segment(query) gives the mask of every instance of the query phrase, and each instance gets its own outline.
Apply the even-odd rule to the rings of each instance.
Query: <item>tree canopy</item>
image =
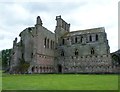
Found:
[[[10,64],[10,60],[11,56],[10,58],[11,54],[11,50],[13,49],[4,49],[6,50],[2,50],[2,69],[6,70],[7,68],[8,70]]]

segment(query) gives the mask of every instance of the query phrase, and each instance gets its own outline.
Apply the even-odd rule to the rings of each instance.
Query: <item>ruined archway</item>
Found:
[[[62,65],[58,64],[58,73],[62,73]]]

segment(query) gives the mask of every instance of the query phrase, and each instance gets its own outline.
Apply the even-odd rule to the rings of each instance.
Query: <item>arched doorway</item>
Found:
[[[36,72],[35,71],[35,67],[33,65],[32,69],[32,73]]]
[[[59,63],[58,66],[58,73],[62,73],[62,67]]]

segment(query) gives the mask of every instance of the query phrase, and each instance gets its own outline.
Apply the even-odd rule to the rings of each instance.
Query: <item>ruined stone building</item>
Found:
[[[30,73],[107,73],[112,72],[112,68],[110,52],[110,48],[108,44],[107,36],[104,27],[95,28],[89,29],[84,30],[70,31],[70,24],[69,24],[62,19],[61,16],[56,16],[56,22],[57,20],[56,27],[54,33],[42,26],[42,21],[40,17],[38,16],[34,27],[29,27],[22,31],[19,36],[20,36],[20,42],[17,42],[17,38],[16,37],[13,43],[13,48],[11,56],[10,72],[14,73],[18,73],[17,68],[21,62],[30,64],[29,65],[29,66],[25,72]]]

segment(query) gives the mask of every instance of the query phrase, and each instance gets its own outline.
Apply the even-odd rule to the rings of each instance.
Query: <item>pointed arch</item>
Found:
[[[93,47],[91,49],[91,55],[94,55],[95,53],[95,51]]]
[[[47,39],[47,48],[49,48],[49,39]]]
[[[79,42],[78,41],[77,37],[75,37],[75,43]]]
[[[78,53],[78,49],[75,49],[75,56],[78,56],[79,52]]]
[[[62,39],[62,45],[66,44],[65,43],[65,39]]]
[[[92,36],[90,34],[89,39],[91,43],[92,40]]]
[[[98,41],[98,35],[96,33],[96,41]]]
[[[80,40],[82,44],[83,40],[83,36],[81,36],[81,40]]]
[[[46,41],[47,43],[47,38],[45,36],[44,43],[44,48],[46,48],[46,43],[47,45]]]

